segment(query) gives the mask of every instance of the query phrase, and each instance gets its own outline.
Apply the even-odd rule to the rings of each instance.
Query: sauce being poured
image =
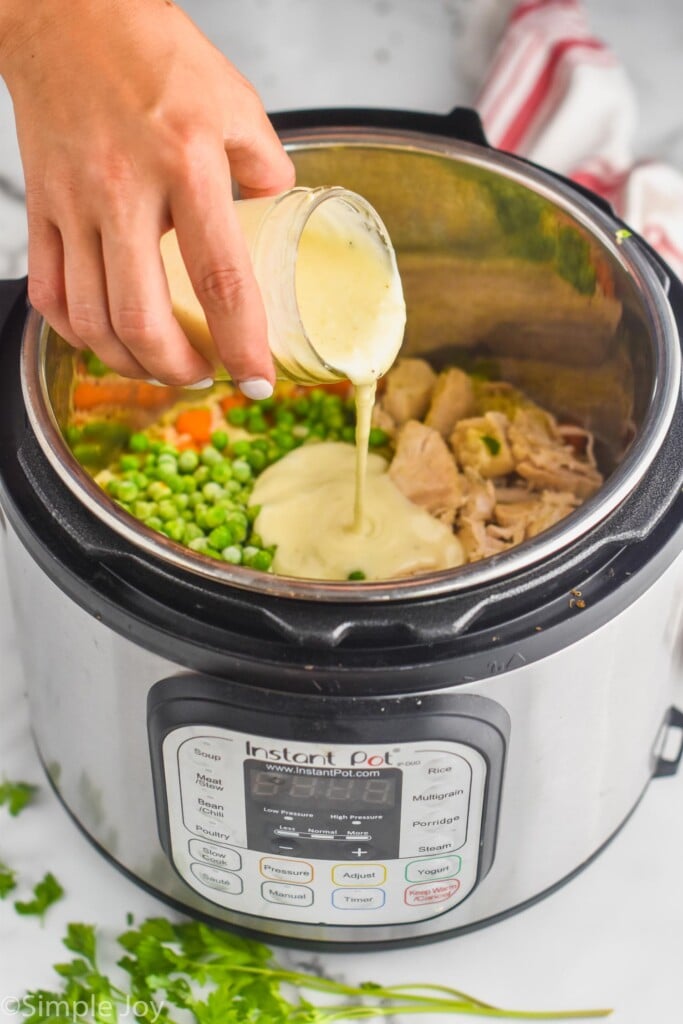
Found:
[[[357,535],[363,530],[369,435],[377,381],[393,364],[402,343],[406,316],[401,284],[392,247],[387,239],[382,239],[340,198],[321,205],[310,215],[299,241],[296,266],[296,298],[303,328],[320,360],[338,376],[349,379],[355,388],[356,416],[356,448],[353,529]]]
[[[465,557],[461,544],[450,528],[404,496],[387,474],[388,462],[375,452],[367,455],[365,510],[360,529],[353,530],[351,512],[356,454],[353,446],[335,441],[300,446],[269,467],[258,477],[251,498],[252,503],[262,507],[254,525],[266,544],[277,545],[272,568],[278,574],[315,579],[346,579],[361,567],[366,579],[387,579],[456,567],[464,563]]]

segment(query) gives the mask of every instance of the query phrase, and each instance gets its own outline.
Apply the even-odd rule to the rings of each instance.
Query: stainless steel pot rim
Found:
[[[542,170],[500,152],[417,132],[344,128],[332,130],[311,128],[282,134],[289,149],[342,145],[358,148],[394,147],[450,157],[486,169],[494,169],[521,185],[532,186],[538,194],[565,209],[603,244],[633,279],[638,290],[647,300],[655,367],[649,407],[640,430],[623,459],[600,490],[561,523],[505,553],[457,569],[387,581],[355,583],[309,580],[275,575],[224,564],[189,551],[136,521],[111,501],[71,455],[64,442],[49,401],[44,356],[49,327],[35,310],[29,309],[22,342],[21,381],[29,421],[44,454],[62,482],[94,516],[146,555],[205,579],[247,591],[283,598],[350,604],[405,601],[460,592],[497,581],[541,563],[591,532],[628,497],[643,477],[662,444],[673,417],[681,387],[681,361],[677,325],[666,297],[667,277],[642,253],[636,240],[621,237],[608,215],[570,187]]]

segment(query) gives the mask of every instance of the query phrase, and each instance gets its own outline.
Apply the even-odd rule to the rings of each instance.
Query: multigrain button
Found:
[[[305,861],[286,858],[264,857],[260,861],[259,868],[260,872],[264,877],[274,880],[299,884],[312,881],[314,874],[312,865]]]
[[[307,886],[267,881],[262,883],[261,892],[264,900],[276,904],[292,906],[311,906],[314,901],[313,890]]]
[[[198,839],[190,839],[189,844],[189,852],[194,859],[232,871],[238,870],[241,866],[241,858],[238,852],[212,842],[203,841]]]
[[[405,877],[408,882],[422,882],[434,879],[448,878],[457,875],[461,868],[461,858],[456,855],[447,857],[436,857],[413,861],[407,864],[405,870]]]
[[[374,910],[383,906],[385,902],[385,893],[383,889],[360,888],[339,888],[332,891],[332,903],[335,908],[346,910]]]
[[[386,879],[386,868],[383,864],[363,863],[352,863],[350,864],[336,864],[332,869],[332,881],[338,886],[373,886],[382,885]]]
[[[240,876],[231,872],[219,868],[193,862],[190,866],[191,873],[205,886],[233,895],[241,894],[243,890],[243,883]]]

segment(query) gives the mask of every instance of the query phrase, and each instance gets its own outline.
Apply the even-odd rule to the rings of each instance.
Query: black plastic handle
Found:
[[[270,118],[278,133],[325,128],[373,128],[396,131],[411,131],[440,136],[485,147],[489,146],[478,113],[470,108],[456,107],[446,115],[382,108],[330,108],[280,111],[271,114]]]
[[[4,329],[12,313],[20,300],[25,304],[27,297],[27,283],[28,279],[25,277],[20,279],[0,281],[0,335]]]
[[[683,759],[683,712],[675,707],[671,707],[667,716],[666,725],[668,729],[678,729],[681,733],[680,743],[676,755],[672,758],[659,757],[654,770],[653,777],[669,777],[676,774]]]

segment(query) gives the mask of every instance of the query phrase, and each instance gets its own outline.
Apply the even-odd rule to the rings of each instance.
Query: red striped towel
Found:
[[[567,176],[605,197],[620,217],[657,249],[675,272],[683,279],[683,173],[660,162],[633,159],[633,139],[636,122],[636,104],[633,88],[614,54],[592,34],[579,0],[522,0],[512,11],[486,83],[476,105],[491,145],[520,155]]]

